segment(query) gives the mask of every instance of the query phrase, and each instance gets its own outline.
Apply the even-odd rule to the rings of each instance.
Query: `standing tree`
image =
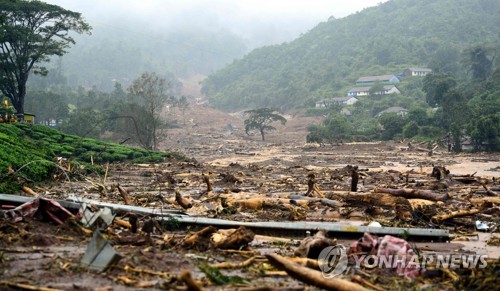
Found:
[[[281,115],[276,110],[268,108],[262,108],[258,109],[245,111],[245,114],[248,114],[250,116],[244,122],[246,132],[248,135],[250,131],[254,130],[258,130],[262,137],[262,141],[266,140],[265,139],[265,132],[277,129],[269,124],[278,121],[285,125],[287,120]]]
[[[71,30],[79,33],[90,32],[91,28],[83,19],[80,13],[73,12],[60,7],[39,1],[9,0],[0,0],[0,91],[11,100],[20,120],[24,118],[24,101],[26,93],[26,84],[31,71],[36,74],[46,75],[48,71],[41,63],[48,62],[51,56],[64,54],[70,45],[75,43],[74,39],[68,35]]]
[[[163,123],[160,115],[166,105],[169,98],[167,94],[168,86],[165,79],[161,78],[154,73],[143,73],[140,77],[133,81],[132,85],[128,88],[128,92],[133,95],[140,98],[144,110],[144,114],[141,114],[141,121],[139,127],[144,131],[145,137],[142,141],[144,148],[157,150],[160,137],[159,132]]]
[[[465,51],[463,61],[463,63],[467,69],[468,68],[472,75],[473,81],[485,81],[491,74],[494,68],[493,67],[496,55],[496,51],[491,48],[487,48],[480,46],[475,46]]]

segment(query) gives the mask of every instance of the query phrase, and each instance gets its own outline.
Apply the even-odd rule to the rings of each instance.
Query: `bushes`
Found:
[[[138,162],[160,162],[171,155],[167,153],[150,151],[142,149],[131,148],[111,143],[102,142],[87,138],[82,139],[76,136],[64,134],[56,130],[46,126],[23,123],[16,123],[12,124],[0,124],[0,178],[0,193],[11,193],[19,187],[15,181],[11,181],[8,175],[9,167],[16,171],[26,164],[31,163],[18,173],[34,181],[41,181],[51,176],[57,169],[51,162],[57,157],[63,157],[82,162],[90,162],[92,156],[94,161],[99,163],[127,161]]]

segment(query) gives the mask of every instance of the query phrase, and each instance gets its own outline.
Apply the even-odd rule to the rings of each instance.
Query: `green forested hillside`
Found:
[[[457,76],[466,74],[466,70],[462,68],[462,51],[475,45],[499,46],[500,42],[500,0],[391,0],[376,7],[369,8],[341,19],[329,19],[294,41],[280,45],[261,48],[253,51],[244,58],[239,60],[210,76],[204,83],[203,90],[209,97],[212,104],[219,108],[229,110],[268,106],[280,107],[285,109],[304,106],[314,100],[336,96],[345,96],[347,91],[358,77],[365,75],[398,74],[408,67],[431,67],[435,72],[452,73]]]

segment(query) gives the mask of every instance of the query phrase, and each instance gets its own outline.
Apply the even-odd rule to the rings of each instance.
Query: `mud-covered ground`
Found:
[[[158,164],[110,164],[106,174],[93,174],[86,177],[71,177],[71,182],[62,179],[31,187],[43,197],[59,200],[77,197],[118,204],[125,204],[117,184],[127,191],[133,205],[154,209],[181,210],[190,216],[225,219],[233,221],[270,221],[285,222],[316,221],[354,225],[364,225],[377,220],[382,226],[449,229],[452,236],[443,242],[407,239],[422,253],[459,253],[488,255],[492,270],[456,270],[451,273],[443,271],[409,280],[387,270],[374,269],[348,272],[341,277],[350,281],[355,274],[383,289],[419,288],[461,289],[469,287],[494,286],[499,280],[497,271],[500,248],[493,238],[499,236],[495,227],[499,222],[498,195],[500,162],[498,154],[474,153],[451,154],[438,145],[429,156],[427,145],[415,143],[409,147],[408,142],[349,143],[319,146],[304,143],[307,125],[320,122],[320,118],[289,115],[286,126],[268,134],[264,143],[259,136],[247,136],[243,129],[243,116],[239,114],[228,115],[202,106],[193,106],[184,114],[176,112],[180,127],[169,130],[164,143],[164,149],[171,149],[193,159],[186,161],[169,160]],[[40,286],[62,290],[182,289],[187,287],[178,275],[186,269],[206,289],[245,289],[263,287],[282,289],[314,289],[271,265],[264,255],[275,253],[288,257],[296,257],[294,253],[307,234],[287,231],[258,232],[248,246],[232,250],[206,245],[206,241],[187,247],[182,242],[203,227],[194,225],[183,227],[173,219],[160,222],[149,235],[144,232],[133,233],[127,225],[115,223],[102,231],[122,258],[117,264],[103,273],[89,271],[79,265],[93,232],[69,221],[60,226],[52,222],[27,219],[17,223],[6,221],[0,222],[0,283],[3,288],[19,289]],[[402,189],[416,189],[448,197],[442,202],[410,198],[411,217],[401,215],[397,205],[366,201],[352,202],[353,197],[377,197],[379,188]],[[312,199],[322,195],[334,204],[289,198],[307,194],[312,173],[318,192],[309,193]],[[478,209],[478,213],[444,220],[437,220],[439,214]],[[359,174],[358,192],[351,192],[351,174],[348,165],[357,166]],[[440,181],[431,175],[434,166],[442,166],[451,172]],[[193,205],[184,210],[175,199],[176,190]],[[475,225],[477,219],[490,224],[490,231],[477,232]],[[338,235],[337,242],[348,245],[360,237]],[[248,266],[224,268],[221,263],[241,263],[250,259]],[[120,211],[116,217],[123,222],[130,222],[130,213]],[[152,217],[138,214],[140,229],[144,227]],[[213,187],[207,190],[207,178]],[[374,287],[361,283],[366,288]]]

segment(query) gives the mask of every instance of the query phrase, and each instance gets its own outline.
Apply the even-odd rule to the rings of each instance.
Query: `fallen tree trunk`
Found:
[[[237,206],[243,209],[259,210],[265,208],[270,208],[275,207],[279,205],[287,207],[291,206],[291,203],[289,199],[281,198],[249,198],[251,199],[227,201],[230,206]],[[306,207],[308,203],[308,200],[301,200],[296,201],[301,207]]]
[[[323,203],[321,204],[332,207],[337,207],[342,206],[342,203],[336,200],[334,200],[326,198],[317,198],[306,196],[301,195],[297,195],[293,194],[294,195],[289,195],[288,198],[295,200],[305,200],[310,201]]]
[[[433,216],[431,220],[435,221],[436,222],[440,222],[453,218],[467,216],[476,214],[480,212],[479,209],[472,209],[470,210],[461,210],[449,213],[450,214],[445,214]]]
[[[233,232],[223,239],[215,244],[215,247],[225,249],[241,249],[245,247],[253,240],[255,236],[254,232],[250,230],[245,228],[244,226],[240,226],[237,230]]]
[[[321,272],[305,267],[303,267],[279,255],[275,254],[268,254],[266,256],[270,263],[275,267],[281,270],[284,270],[289,275],[294,278],[307,284],[328,290],[336,290],[355,291],[368,290],[358,284],[346,280],[335,278],[325,278]]]
[[[482,186],[486,191],[486,193],[490,196],[497,196],[498,198],[499,194],[491,190],[490,188],[483,184]]]
[[[213,226],[209,226],[191,235],[186,237],[181,243],[180,246],[187,249],[191,248],[196,246],[199,249],[203,249],[203,250],[207,249],[210,242],[210,236],[218,230]]]
[[[500,203],[500,197],[486,197],[482,198],[473,198],[469,200],[470,202],[474,204],[491,203]]]
[[[399,189],[379,188],[374,189],[374,193],[384,193],[389,194],[395,196],[403,197],[408,199],[413,198],[429,200],[434,201],[446,201],[449,197],[447,193],[441,194],[437,194],[430,191],[414,189]]]
[[[407,199],[403,197],[393,196],[388,194],[382,193],[371,193],[373,194],[359,195],[351,195],[345,198],[344,202],[353,206],[369,206],[390,207],[394,208],[396,212],[397,217],[404,220],[408,220],[412,219],[412,213],[413,209],[410,203]]]

